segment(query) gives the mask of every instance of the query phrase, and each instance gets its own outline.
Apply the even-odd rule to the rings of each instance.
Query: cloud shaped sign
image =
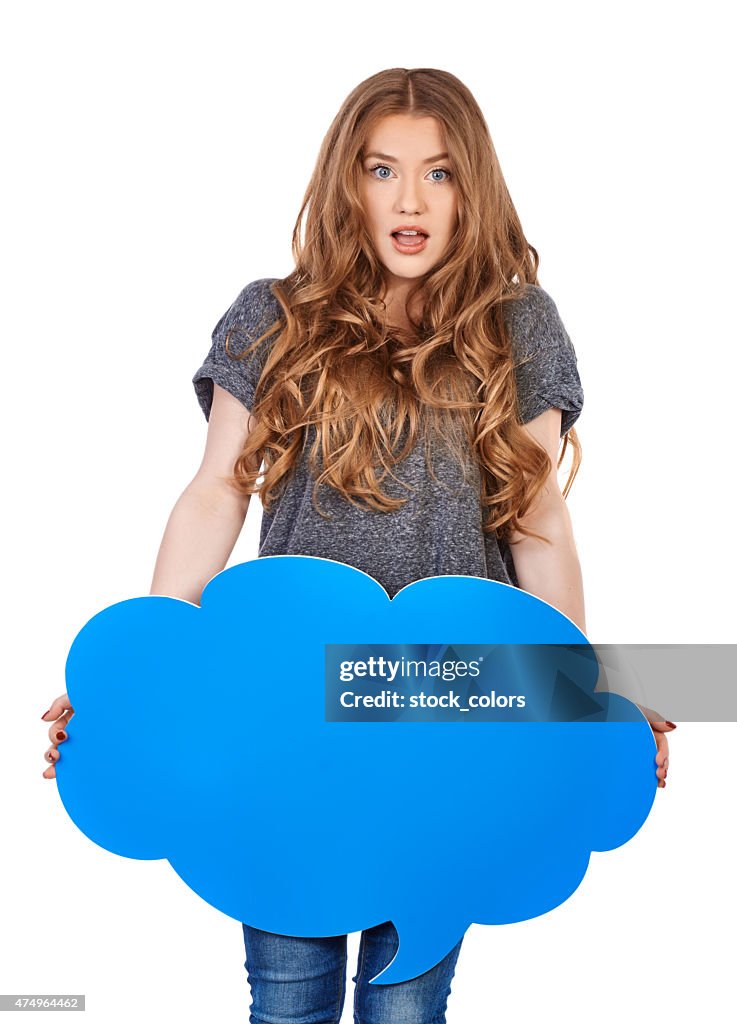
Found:
[[[95,844],[127,858],[167,860],[183,881],[213,907],[242,922],[278,934],[319,937],[358,931],[391,920],[400,935],[395,959],[372,981],[383,984],[406,981],[434,967],[473,924],[504,924],[536,917],[563,903],[582,883],[592,851],[611,850],[630,840],[646,820],[656,793],[655,740],[638,707],[615,694],[595,692],[599,664],[581,631],[553,607],[519,589],[477,577],[443,576],[417,581],[390,598],[372,577],[340,562],[305,556],[270,556],[235,565],[211,579],[198,606],[173,598],[150,596],[119,602],[91,618],[74,640],[67,659],[67,689],[75,712],[57,771],[59,794],[71,819]],[[120,756],[109,763],[109,730],[122,705],[128,725]]]

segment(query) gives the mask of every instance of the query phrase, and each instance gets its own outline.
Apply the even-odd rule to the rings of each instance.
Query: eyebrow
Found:
[[[370,152],[365,155],[364,159],[377,158],[396,163],[399,162],[398,158],[379,152]],[[444,152],[431,157],[430,157],[423,161],[424,164],[428,164],[441,159],[445,159],[449,158],[448,152]]]

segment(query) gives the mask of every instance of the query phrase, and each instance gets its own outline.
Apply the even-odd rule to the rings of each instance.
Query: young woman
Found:
[[[452,573],[486,577],[520,587],[558,608],[586,632],[581,573],[565,498],[581,461],[574,424],[584,403],[575,353],[552,298],[537,283],[538,254],[525,238],[502,174],[484,117],[470,92],[455,76],[434,69],[390,69],[368,78],[349,94],[325,137],[293,234],[295,269],[284,279],[259,278],[246,286],[214,327],[210,352],[192,380],[209,427],[202,465],[171,511],[156,564],[151,592],[198,602],[207,582],[226,566],[254,493],[264,504],[259,555],[301,554],[332,558],[370,573],[391,595],[417,579]],[[250,1021],[339,1022],[345,997],[347,935],[296,939],[243,926],[253,1004]],[[391,921],[362,932],[355,993],[356,1022],[442,1021],[461,942],[424,975],[398,985],[367,984],[393,959],[399,940]],[[46,777],[51,778],[72,710],[64,693],[43,717],[54,716]],[[666,723],[655,722],[659,787],[667,775]],[[570,443],[574,461],[564,492],[558,485],[558,468]]]

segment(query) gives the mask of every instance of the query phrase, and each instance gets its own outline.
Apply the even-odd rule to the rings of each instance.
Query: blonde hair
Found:
[[[309,465],[315,481],[315,508],[322,514],[316,494],[320,484],[332,486],[349,501],[392,512],[407,500],[384,494],[380,484],[423,434],[429,452],[432,438],[442,439],[465,467],[469,452],[481,468],[484,529],[509,542],[512,532],[539,537],[520,523],[540,492],[551,469],[547,452],[522,429],[518,415],[513,357],[502,306],[520,296],[528,284],[537,284],[538,252],[527,242],[505,183],[485,119],[471,92],[454,75],[438,69],[384,69],[361,83],[347,96],[326,134],[293,231],[294,271],[270,286],[284,312],[241,356],[245,357],[278,332],[264,365],[251,412],[257,421],[235,463],[231,482],[241,493],[260,493],[265,511],[281,493],[306,444],[307,431],[314,428],[316,441],[309,453]],[[388,328],[382,299],[383,269],[368,231],[360,193],[362,162],[368,137],[379,119],[396,114],[437,118],[453,165],[458,204],[458,228],[442,259],[415,283],[407,297],[407,308],[422,295],[422,312],[411,333]],[[556,466],[560,467],[569,441],[575,454],[563,496],[568,494],[581,460],[580,443],[572,427],[565,436]]]

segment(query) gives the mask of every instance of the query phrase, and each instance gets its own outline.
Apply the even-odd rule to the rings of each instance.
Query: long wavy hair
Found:
[[[428,469],[434,474],[429,454],[436,439],[454,452],[466,478],[469,455],[480,468],[483,529],[510,543],[513,532],[546,540],[519,522],[533,506],[551,469],[548,454],[522,427],[518,417],[513,356],[503,317],[503,305],[521,295],[527,284],[537,284],[538,253],[527,241],[505,183],[485,119],[472,94],[458,78],[443,70],[392,68],[367,78],[348,95],[326,134],[293,231],[294,271],[270,285],[283,313],[239,355],[242,359],[277,333],[265,361],[251,412],[255,420],[229,481],[241,494],[259,493],[268,512],[300,458],[310,432],[315,439],[307,456],[315,484],[312,501],[323,516],[316,489],[326,483],[353,503],[389,513],[408,500],[384,493],[381,484],[422,435],[426,445]],[[454,169],[458,206],[458,228],[441,260],[415,282],[407,297],[407,310],[420,295],[422,313],[409,332],[387,326],[383,270],[369,232],[359,189],[366,142],[377,121],[395,113],[438,119]],[[573,449],[573,463],[562,497],[567,496],[581,460],[580,444],[573,428],[565,435],[556,468],[560,468],[569,441]]]

